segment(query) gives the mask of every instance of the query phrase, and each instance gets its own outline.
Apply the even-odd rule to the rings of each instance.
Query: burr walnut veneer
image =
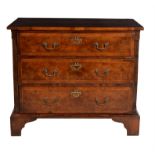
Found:
[[[13,48],[13,59],[14,81],[14,109],[11,118],[11,133],[13,136],[17,135],[21,135],[21,130],[25,124],[38,118],[110,118],[118,122],[122,122],[126,128],[128,135],[138,135],[139,131],[139,116],[136,109],[137,76],[138,66],[138,47],[140,30],[144,28],[135,21],[131,19],[53,19],[19,18],[7,27],[12,30]]]

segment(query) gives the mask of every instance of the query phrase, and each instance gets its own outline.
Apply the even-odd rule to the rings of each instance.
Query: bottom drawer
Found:
[[[130,87],[59,87],[47,86],[49,87],[43,86],[35,86],[31,87],[29,86],[25,86],[21,88],[20,100],[21,98],[21,112],[28,113],[125,113],[130,112],[132,111],[134,95],[133,93],[133,89]]]

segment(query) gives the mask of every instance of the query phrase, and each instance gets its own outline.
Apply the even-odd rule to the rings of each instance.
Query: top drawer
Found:
[[[37,55],[42,56],[134,56],[134,40],[131,32],[116,32],[88,33],[68,33],[64,32],[60,33],[44,32],[21,32],[19,36],[20,47],[20,54],[22,55],[37,56]]]

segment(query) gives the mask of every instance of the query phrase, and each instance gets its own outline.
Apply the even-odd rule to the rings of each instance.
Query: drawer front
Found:
[[[24,83],[35,83],[64,82],[70,83],[75,82],[93,82],[98,83],[96,82],[107,83],[130,83],[134,82],[134,76],[135,62],[133,61],[118,60],[116,59],[114,60],[106,59],[74,59],[26,59],[21,59],[21,72],[20,70],[21,76],[21,82]]]
[[[123,113],[130,112],[132,111],[133,103],[133,90],[129,87],[55,87],[35,86],[31,87],[25,86],[21,88],[21,111],[27,113]]]
[[[134,40],[131,32],[111,32],[105,33],[107,32],[97,33],[32,33],[28,32],[24,33],[25,32],[21,33],[20,33],[19,37],[20,47],[20,51],[21,55],[27,55],[58,56],[133,56],[134,54]]]

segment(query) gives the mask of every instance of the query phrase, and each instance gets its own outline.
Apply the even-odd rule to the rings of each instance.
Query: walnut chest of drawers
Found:
[[[138,135],[139,131],[139,116],[136,109],[137,76],[138,70],[138,47],[140,30],[143,30],[143,27],[135,21],[131,19],[59,19],[19,18],[7,27],[12,30],[13,46],[13,59],[14,81],[14,109],[11,118],[11,135],[21,135],[21,130],[27,122],[33,121],[39,118],[110,118],[115,121],[122,122],[127,130],[127,135]]]

